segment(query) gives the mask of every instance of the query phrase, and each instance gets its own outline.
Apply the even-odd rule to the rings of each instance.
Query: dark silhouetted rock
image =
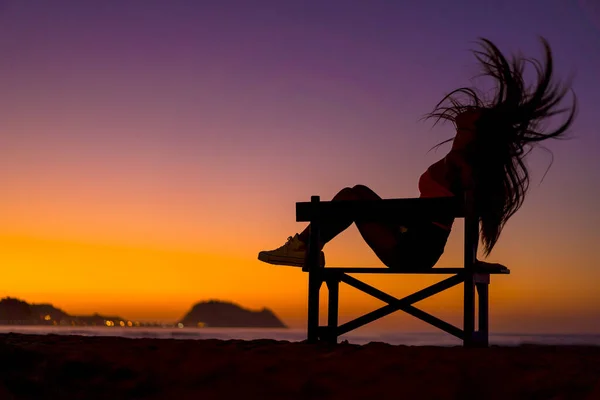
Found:
[[[7,297],[0,300],[0,324],[23,325],[105,325],[105,321],[109,320],[117,324],[121,321],[127,321],[119,317],[108,317],[97,314],[90,316],[73,316],[50,304],[31,304],[15,298]]]
[[[185,326],[223,327],[266,328],[286,328],[285,324],[275,316],[273,312],[266,308],[259,311],[252,311],[241,307],[233,303],[211,300],[212,301],[201,302],[193,306],[191,310],[186,314],[180,322]]]
[[[31,308],[29,304],[25,302],[15,298],[7,297],[0,300],[0,320],[5,321],[13,320],[16,321],[28,321],[34,318]]]
[[[145,326],[174,326],[171,324],[133,322],[117,316],[105,316],[97,314],[85,316],[73,316],[50,304],[31,304],[15,298],[8,297],[0,300],[0,325],[44,325],[67,326],[107,326],[122,327]],[[287,328],[270,310],[265,308],[260,311],[253,311],[245,309],[232,303],[213,300],[199,303],[193,306],[191,310],[180,322],[189,327],[231,327],[260,328]]]

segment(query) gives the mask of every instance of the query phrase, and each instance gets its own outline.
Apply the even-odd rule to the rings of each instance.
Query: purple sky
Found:
[[[531,256],[520,270],[550,271],[557,283],[548,284],[549,294],[572,268],[581,275],[571,282],[574,294],[579,284],[594,293],[589,279],[599,279],[596,249],[599,243],[600,145],[597,124],[600,100],[600,9],[596,0],[460,1],[262,1],[138,0],[66,1],[0,0],[0,180],[6,188],[0,201],[1,233],[120,243],[161,245],[219,253],[231,248],[230,240],[244,236],[236,255],[247,261],[242,268],[272,273],[254,260],[258,250],[278,246],[294,229],[293,204],[317,193],[327,199],[342,187],[363,182],[385,197],[416,197],[418,174],[444,154],[427,150],[453,134],[450,124],[432,129],[430,122],[419,121],[448,91],[470,83],[469,78],[479,71],[471,52],[478,37],[488,37],[507,53],[522,51],[531,56],[541,56],[538,34],[547,38],[555,52],[558,76],[572,77],[581,109],[570,141],[548,143],[556,159],[542,186],[538,184],[551,158],[541,150],[531,155],[532,189],[521,212],[511,221],[492,258],[501,262],[515,254]],[[305,289],[301,279],[297,281],[299,293]],[[11,285],[1,289],[10,295]]]

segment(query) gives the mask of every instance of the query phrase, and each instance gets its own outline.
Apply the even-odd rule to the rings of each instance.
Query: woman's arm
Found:
[[[452,150],[445,156],[446,163],[449,170],[452,174],[455,181],[460,185],[461,191],[466,191],[474,188],[474,182],[472,168],[466,160],[463,152],[454,150]]]

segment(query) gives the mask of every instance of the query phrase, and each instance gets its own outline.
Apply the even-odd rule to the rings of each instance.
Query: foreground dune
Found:
[[[394,346],[380,343],[364,345],[313,345],[266,340],[249,341],[137,339],[51,335],[46,336],[6,334],[0,336],[0,399],[109,399],[132,398],[168,399],[451,399],[483,398],[492,399],[600,399],[600,347],[549,346],[495,347],[484,349]]]

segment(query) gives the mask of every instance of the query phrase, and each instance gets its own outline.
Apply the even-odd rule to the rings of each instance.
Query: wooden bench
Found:
[[[434,198],[387,199],[375,201],[351,201],[321,202],[319,196],[312,196],[310,202],[296,202],[296,221],[301,222],[310,222],[309,244],[306,262],[302,270],[309,274],[307,341],[313,343],[320,341],[336,343],[338,337],[396,311],[401,310],[462,340],[465,347],[488,347],[488,290],[491,274],[510,274],[506,267],[480,269],[476,267],[476,257],[479,239],[479,223],[475,213],[472,193],[467,193],[463,199],[452,197]],[[357,267],[320,267],[318,244],[321,224],[351,217],[355,220],[396,222],[402,224],[449,215],[465,219],[464,230],[464,265],[459,268],[434,268],[427,270]],[[443,274],[452,276],[406,297],[399,299],[357,279],[349,274]],[[413,304],[462,283],[464,288],[463,328],[459,328],[417,308]],[[345,283],[388,304],[342,325],[338,324],[339,282]],[[324,281],[329,291],[327,326],[319,326],[319,292]],[[478,296],[478,326],[475,330],[475,292]]]

